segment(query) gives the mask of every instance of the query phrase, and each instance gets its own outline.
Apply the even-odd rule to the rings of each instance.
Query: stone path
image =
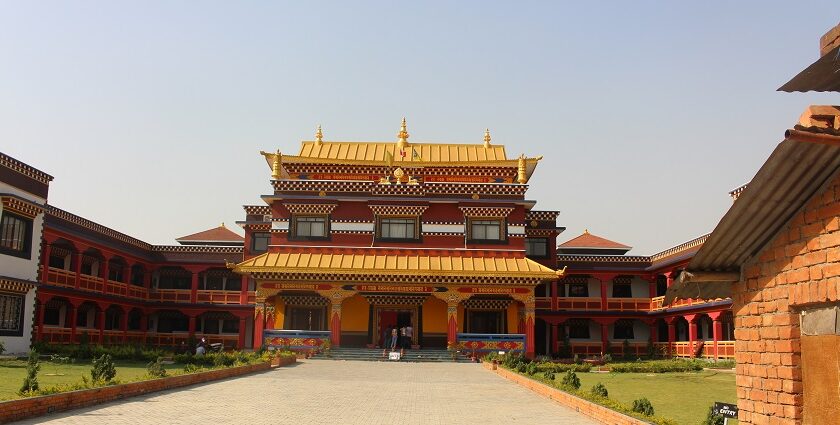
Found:
[[[267,372],[143,396],[78,410],[41,417],[23,423],[74,424],[222,424],[237,423],[260,424],[417,424],[596,424],[570,409],[535,394],[484,369],[478,364],[428,363],[394,363],[343,361],[303,361],[292,367],[280,368]]]

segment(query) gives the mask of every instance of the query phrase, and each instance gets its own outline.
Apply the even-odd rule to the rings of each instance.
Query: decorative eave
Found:
[[[0,166],[10,169],[26,176],[43,184],[48,185],[54,178],[50,175],[11,157],[3,153],[0,153]]]
[[[4,276],[0,276],[0,292],[4,292],[20,294],[25,294],[38,285],[37,282],[27,280]]]
[[[0,193],[0,199],[2,202],[2,206],[3,210],[7,210],[31,219],[44,211],[44,206],[27,200],[13,194]]]

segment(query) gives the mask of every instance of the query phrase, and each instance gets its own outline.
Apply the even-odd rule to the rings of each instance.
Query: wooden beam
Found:
[[[739,272],[696,272],[684,271],[679,275],[678,282],[684,283],[695,282],[735,282],[739,281],[741,276]]]

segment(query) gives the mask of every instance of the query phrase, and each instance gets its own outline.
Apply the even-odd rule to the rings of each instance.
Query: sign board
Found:
[[[719,402],[715,402],[713,409],[714,414],[719,414],[727,418],[737,418],[738,414],[738,409],[736,405],[732,404]]]
[[[522,294],[529,293],[532,289],[527,288],[513,287],[508,288],[486,287],[459,287],[457,290],[462,293],[481,294]]]
[[[400,353],[398,352],[390,352],[389,355],[389,360],[394,360],[399,361],[400,359]]]

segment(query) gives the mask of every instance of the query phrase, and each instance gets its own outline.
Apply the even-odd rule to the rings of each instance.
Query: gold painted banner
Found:
[[[299,290],[328,290],[333,289],[332,285],[322,284],[307,284],[285,283],[263,283],[258,286],[267,289],[276,289]]]
[[[504,177],[474,176],[425,176],[424,179],[427,182],[461,183],[511,183],[513,182],[512,178]]]
[[[526,288],[505,288],[483,287],[459,287],[458,291],[463,293],[482,294],[522,294],[530,292],[530,289]]]
[[[354,180],[377,181],[382,177],[378,175],[366,174],[334,173],[316,173],[314,174],[301,174],[293,175],[292,178],[296,178],[302,180]]]
[[[348,290],[356,290],[362,292],[391,292],[414,293],[426,293],[438,291],[438,288],[425,286],[403,286],[381,285],[347,285],[342,288]]]

